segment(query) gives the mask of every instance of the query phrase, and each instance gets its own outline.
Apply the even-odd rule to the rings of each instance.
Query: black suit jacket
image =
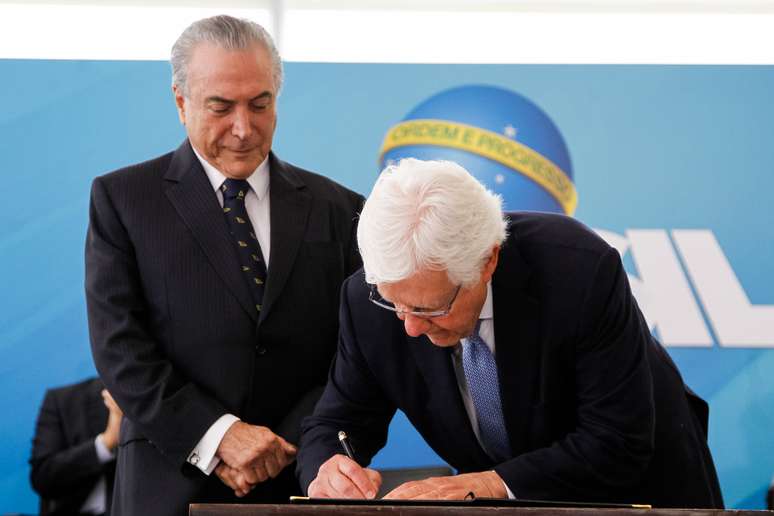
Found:
[[[188,140],[173,153],[94,179],[86,251],[86,292],[93,357],[101,376],[125,414],[121,431],[114,514],[185,514],[190,501],[237,501],[213,474],[210,479],[185,462],[192,449],[218,417],[229,412],[250,423],[284,429],[291,442],[296,441],[301,416],[309,413],[325,381],[327,369],[336,347],[338,293],[343,280],[360,265],[355,239],[355,218],[363,197],[326,178],[292,166],[270,155],[270,183],[271,251],[263,307],[258,317],[217,197]],[[284,499],[298,488],[289,471],[279,479],[262,484],[251,493],[254,500]]]
[[[315,478],[319,465],[339,450],[335,432],[344,428],[352,437],[359,461],[366,465],[386,441],[387,426],[396,409],[402,409],[427,442],[443,459],[463,473],[495,469],[518,498],[534,499],[645,503],[673,507],[722,507],[722,501],[714,467],[706,442],[707,405],[686,388],[678,371],[661,346],[653,339],[633,298],[618,253],[581,224],[569,218],[547,214],[511,213],[510,235],[503,247],[492,282],[496,359],[499,371],[502,405],[514,458],[495,465],[476,441],[459,392],[449,349],[434,346],[425,337],[409,338],[395,315],[368,302],[368,289],[361,271],[345,281],[340,317],[341,331],[338,352],[327,387],[313,415],[304,425],[298,471],[304,489]]]
[[[104,386],[99,379],[93,378],[72,385],[47,390],[38,416],[30,461],[32,486],[41,498],[41,514],[76,514],[100,478],[105,476],[108,496],[114,479],[115,461],[101,463],[97,456],[94,439],[106,428],[108,413],[100,393]],[[110,502],[109,498],[105,504],[109,508]]]

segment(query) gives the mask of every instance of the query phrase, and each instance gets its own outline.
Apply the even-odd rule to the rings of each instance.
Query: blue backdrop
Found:
[[[421,103],[444,89],[469,84],[490,84],[518,92],[545,110],[567,142],[579,201],[575,216],[598,230],[621,250],[646,316],[679,365],[688,383],[710,403],[710,440],[728,507],[760,508],[774,465],[774,445],[769,433],[774,420],[774,280],[774,218],[771,206],[774,120],[774,67],[638,66],[565,66],[322,64],[289,63],[274,148],[282,158],[327,175],[367,195],[377,172],[379,153],[385,133]],[[80,379],[94,372],[89,352],[83,289],[83,251],[90,181],[98,174],[175,149],[184,136],[172,102],[168,64],[161,62],[0,61],[0,97],[5,101],[0,117],[0,286],[0,415],[0,512],[36,510],[36,498],[28,484],[30,441],[44,389]],[[393,424],[388,447],[376,458],[378,467],[432,464],[438,460],[399,416]]]

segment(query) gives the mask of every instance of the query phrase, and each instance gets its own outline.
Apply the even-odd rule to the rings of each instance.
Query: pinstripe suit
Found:
[[[113,512],[117,514],[184,514],[190,501],[223,501],[236,500],[214,475],[208,478],[185,462],[188,454],[209,427],[223,413],[232,413],[249,423],[266,426],[295,442],[300,418],[311,410],[335,349],[339,287],[345,277],[360,265],[354,238],[355,216],[363,197],[321,176],[296,168],[270,155],[271,257],[262,312],[257,315],[217,198],[188,141],[173,153],[96,178],[91,193],[90,221],[86,245],[86,288],[92,351],[102,379],[126,414],[121,432]],[[277,479],[258,486],[251,494],[253,500],[283,499],[297,488],[290,467]]]

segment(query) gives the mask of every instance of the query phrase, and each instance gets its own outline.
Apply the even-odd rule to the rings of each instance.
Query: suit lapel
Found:
[[[213,188],[187,140],[176,150],[164,180],[174,183],[165,190],[166,195],[203,250],[216,272],[246,312],[255,321],[259,319],[250,293],[241,271],[237,254],[233,243],[230,239],[227,225]]]
[[[516,456],[524,452],[528,448],[527,436],[540,364],[538,320],[539,314],[539,306],[537,300],[529,296],[526,289],[529,276],[528,266],[521,257],[512,238],[509,246],[504,246],[501,253],[499,264],[492,281],[496,355],[505,423],[508,431],[512,454]]]
[[[291,271],[306,229],[312,198],[305,190],[305,185],[295,172],[287,165],[270,153],[270,219],[271,229],[270,234],[271,248],[266,287],[260,319],[261,322],[267,317],[280,295]]]
[[[419,369],[422,373],[430,396],[430,413],[442,415],[444,428],[451,429],[445,436],[449,443],[447,448],[459,458],[452,463],[467,464],[472,469],[491,466],[491,460],[481,447],[476,438],[462,400],[453,366],[450,348],[443,348],[433,345],[425,336],[415,338],[407,337],[408,343]]]

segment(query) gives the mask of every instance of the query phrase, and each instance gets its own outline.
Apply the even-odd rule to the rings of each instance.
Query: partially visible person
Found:
[[[767,491],[766,500],[767,510],[774,510],[774,476],[771,481],[770,485]]]
[[[569,217],[540,213],[503,214],[500,200],[456,163],[407,159],[381,173],[361,213],[357,236],[365,270],[348,278],[342,289],[339,348],[325,390],[312,417],[305,421],[298,462],[299,478],[311,497],[372,498],[378,490],[379,473],[363,468],[386,442],[388,425],[397,408],[403,411],[432,448],[461,474],[404,483],[385,497],[462,499],[466,496],[649,504],[662,507],[723,507],[723,503],[713,462],[706,441],[708,406],[684,385],[676,366],[650,332],[633,296],[618,253],[589,229]],[[341,429],[349,435],[355,448],[355,462],[342,454],[336,436]]]
[[[98,378],[91,378],[75,384],[47,390],[38,416],[30,461],[32,467],[30,476],[33,489],[41,496],[40,515],[108,514],[115,470],[115,450],[118,444],[119,430],[123,413]]]

